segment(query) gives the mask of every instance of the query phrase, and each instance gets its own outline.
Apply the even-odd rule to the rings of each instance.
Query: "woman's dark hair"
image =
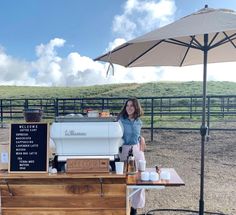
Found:
[[[136,119],[141,116],[143,115],[143,111],[139,102],[137,98],[131,98],[127,99],[127,100],[122,108],[120,114],[119,112],[118,118],[122,117],[127,118],[128,118],[128,114],[126,110],[127,103],[130,101],[132,102],[135,109],[134,114],[134,119]]]

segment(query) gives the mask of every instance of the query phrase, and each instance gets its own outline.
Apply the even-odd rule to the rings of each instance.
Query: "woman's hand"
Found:
[[[143,153],[146,147],[146,145],[144,137],[141,136],[140,139],[140,145],[139,143],[140,147],[140,151],[143,151]]]

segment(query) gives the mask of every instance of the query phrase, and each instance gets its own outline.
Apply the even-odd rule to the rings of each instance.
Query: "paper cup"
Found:
[[[139,160],[138,165],[138,170],[142,172],[144,172],[146,168],[146,161],[144,160]]]
[[[160,179],[165,180],[170,180],[171,176],[170,177],[170,172],[168,171],[161,171],[160,175]]]
[[[123,174],[124,168],[124,162],[115,162],[116,175],[117,174]]]
[[[159,176],[157,172],[150,172],[149,175],[149,179],[152,181],[158,181],[159,180]]]
[[[149,172],[141,172],[141,180],[144,181],[149,181]]]

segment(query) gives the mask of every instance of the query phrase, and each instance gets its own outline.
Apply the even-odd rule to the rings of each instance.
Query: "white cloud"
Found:
[[[70,53],[67,57],[63,58],[59,57],[56,51],[57,48],[62,47],[66,41],[61,39],[57,38],[52,40],[46,45],[42,44],[36,48],[37,53],[39,57],[37,61],[31,63],[36,74],[35,77],[37,84],[42,85],[52,85],[75,86],[80,86],[100,84],[104,84],[108,83],[105,72],[105,65],[99,62],[95,62],[90,58],[85,56],[81,56],[79,53],[75,52]]]
[[[173,21],[175,10],[176,12],[176,7],[174,1],[170,0],[162,0],[158,3],[156,3],[152,1],[148,2],[145,2],[143,6],[142,4],[142,11],[144,11],[146,12],[146,16],[140,21],[139,21],[141,26],[143,27],[141,28],[146,30],[144,31],[149,31],[154,29],[155,28],[160,27],[164,25],[168,24]]]
[[[64,39],[58,38],[56,38],[52,40],[47,44],[46,45],[42,44],[41,44],[36,47],[36,54],[38,57],[47,56],[48,58],[53,57],[57,54],[55,50],[55,47],[63,47],[66,41]]]
[[[34,78],[33,80],[30,76],[31,69],[30,71],[30,64],[27,62],[20,60],[14,58],[10,56],[5,53],[3,48],[1,48],[0,51],[0,84],[17,85],[26,84],[30,82],[34,84]]]
[[[99,84],[104,84],[109,83],[109,79],[106,78],[105,69],[106,69],[104,64],[94,61],[88,57],[84,56],[80,56],[80,54],[75,52],[70,54],[64,58],[58,56],[57,49],[63,47],[66,41],[59,38],[55,38],[50,41],[46,44],[41,44],[36,47],[36,55],[38,56],[37,60],[30,62],[15,59],[5,53],[3,48],[0,49],[0,84],[9,85],[27,85],[50,86],[79,86]]]
[[[104,64],[98,63],[100,62],[95,62],[91,59],[89,57],[83,56],[82,57],[79,53],[73,52],[75,53],[70,53],[64,61],[63,69],[64,73],[64,78],[66,81],[65,85],[68,86],[80,86],[87,85],[104,84],[106,83],[105,68]]]
[[[114,41],[110,42],[107,49],[106,48],[106,52],[107,52],[122,44],[126,42],[127,41],[123,38],[116,38]]]
[[[172,81],[202,81],[203,79],[203,65],[195,65],[197,66],[176,67],[161,67],[162,71],[160,75],[158,80],[163,81],[167,81],[165,80]],[[215,63],[213,64],[208,64],[207,67],[207,80],[210,81],[231,81],[236,82],[236,73],[234,68],[236,68],[236,63]]]
[[[127,0],[124,6],[124,10],[122,14],[115,16],[113,22],[113,32],[126,39],[129,40],[136,36],[154,29],[170,22],[173,21],[174,15],[176,8],[174,0],[162,0],[158,1],[150,0]]]
[[[159,76],[159,74],[158,69],[154,67],[152,68],[129,68],[125,68],[121,66],[118,65],[114,65],[114,77],[110,72],[108,76],[109,83],[132,83],[136,82],[137,83],[147,82],[151,82],[155,80],[158,80]]]
[[[47,44],[40,44],[40,45],[36,47],[36,54],[39,58],[37,60],[31,63],[34,73],[37,86],[38,85],[63,85],[64,80],[63,77],[63,72],[61,69],[62,58],[61,58],[57,55],[56,48],[59,47],[63,47],[63,46],[66,41],[62,39],[58,38],[56,38],[52,40]]]

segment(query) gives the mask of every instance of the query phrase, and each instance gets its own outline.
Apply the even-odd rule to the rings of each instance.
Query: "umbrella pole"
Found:
[[[205,144],[206,136],[208,128],[207,129],[206,122],[206,92],[207,74],[207,63],[208,45],[208,34],[204,34],[204,51],[203,49],[204,55],[203,74],[203,97],[202,116],[202,124],[200,129],[201,137],[201,164],[200,183],[200,191],[199,210],[199,215],[203,215],[204,213],[204,162]]]

